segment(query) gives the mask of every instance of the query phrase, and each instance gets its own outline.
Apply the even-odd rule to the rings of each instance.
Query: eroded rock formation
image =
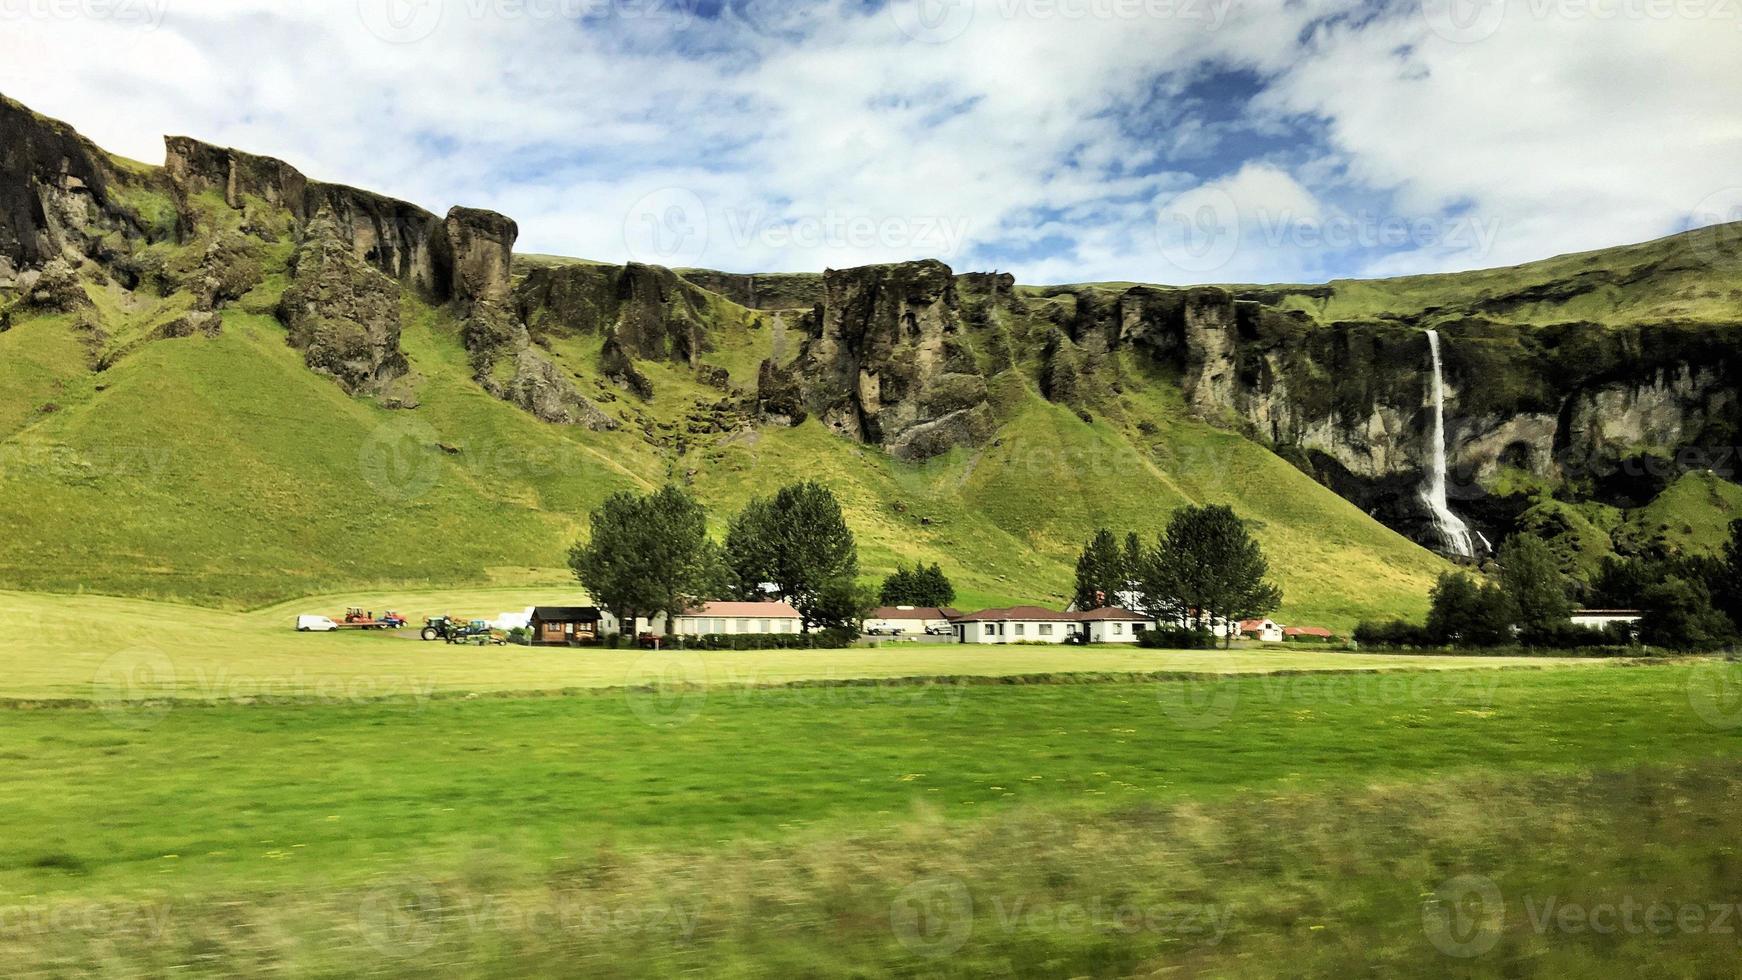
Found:
[[[351,394],[376,394],[408,370],[408,362],[398,346],[401,328],[399,288],[391,279],[355,255],[342,229],[329,212],[322,211],[307,227],[295,259],[293,280],[279,303],[279,316],[288,329],[288,342],[304,353],[306,363],[317,372],[329,375]]]

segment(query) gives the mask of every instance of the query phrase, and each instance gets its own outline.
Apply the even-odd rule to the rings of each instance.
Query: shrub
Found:
[[[1193,650],[1202,649],[1212,649],[1216,647],[1216,639],[1210,630],[1173,627],[1161,627],[1142,631],[1137,634],[1137,645],[1144,648]]]
[[[1361,646],[1426,648],[1438,645],[1426,627],[1401,620],[1363,622],[1356,627],[1352,638]]]

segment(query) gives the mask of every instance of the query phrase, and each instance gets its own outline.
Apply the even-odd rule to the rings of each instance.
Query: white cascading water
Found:
[[[1434,407],[1432,437],[1432,457],[1429,474],[1429,483],[1423,493],[1423,498],[1429,509],[1435,527],[1450,551],[1462,557],[1473,557],[1474,553],[1471,531],[1467,524],[1450,510],[1447,500],[1447,469],[1444,415],[1444,390],[1438,332],[1429,328],[1426,332],[1432,357]]]

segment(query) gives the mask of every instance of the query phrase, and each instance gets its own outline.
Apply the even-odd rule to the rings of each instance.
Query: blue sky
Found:
[[[960,269],[1004,269],[1034,283],[1111,279],[1165,282],[1300,281],[1485,267],[1650,238],[1723,218],[1742,218],[1742,15],[1732,0],[1428,0],[1391,4],[1343,0],[850,0],[802,4],[754,0],[0,0],[0,91],[72,123],[117,153],[157,162],[164,132],[191,135],[287,159],[314,177],[366,186],[442,211],[456,203],[500,209],[521,223],[521,250],[747,271],[794,271],[935,256]]]

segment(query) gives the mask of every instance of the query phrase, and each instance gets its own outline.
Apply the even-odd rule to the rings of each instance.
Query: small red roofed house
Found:
[[[1285,641],[1327,642],[1334,638],[1334,634],[1329,629],[1313,626],[1292,626],[1283,628],[1283,637]]]
[[[1237,628],[1237,635],[1245,638],[1258,640],[1262,642],[1284,642],[1284,632],[1281,626],[1269,618],[1261,619],[1247,619],[1239,622]]]

